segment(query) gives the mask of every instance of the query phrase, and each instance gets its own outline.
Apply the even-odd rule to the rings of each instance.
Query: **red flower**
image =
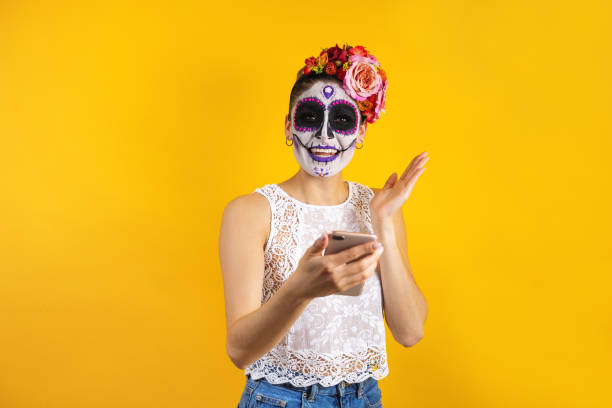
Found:
[[[342,50],[338,56],[338,60],[339,60],[343,63],[347,62],[348,60],[348,53],[345,49],[343,50]]]
[[[373,111],[371,110],[364,112],[366,119],[367,122],[370,123],[374,123],[375,121],[375,115]]]
[[[328,56],[330,61],[335,61],[339,56],[342,51],[342,49],[338,47],[337,43],[336,46],[327,49]]]
[[[305,59],[305,64],[308,66],[312,66],[316,65],[316,61],[315,57],[312,57]]]
[[[377,97],[377,93],[375,93],[371,95],[366,99],[373,103],[376,103]]]
[[[303,70],[304,74],[304,75],[308,75],[312,71],[313,67],[314,66],[308,65],[306,65]]]
[[[367,53],[366,49],[362,46],[354,46],[349,49],[349,54],[352,55],[360,55],[366,57],[368,56]]]
[[[344,80],[345,74],[346,76],[346,71],[341,68],[343,67],[341,67],[337,69],[336,73],[336,77],[341,80]]]
[[[328,62],[325,67],[325,70],[326,74],[331,75],[335,75],[336,73],[336,67],[335,63],[331,62]]]

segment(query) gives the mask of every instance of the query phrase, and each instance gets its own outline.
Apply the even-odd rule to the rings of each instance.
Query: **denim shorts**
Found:
[[[348,383],[343,381],[336,385],[326,387],[316,384],[304,387],[296,387],[289,383],[271,384],[264,378],[254,380],[247,374],[246,383],[237,408],[271,408],[275,407],[288,408],[382,408],[381,393],[377,380],[372,377],[358,383]]]

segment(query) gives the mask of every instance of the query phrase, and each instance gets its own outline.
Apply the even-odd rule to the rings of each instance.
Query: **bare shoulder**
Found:
[[[225,207],[223,213],[221,230],[229,232],[234,236],[239,235],[242,240],[250,238],[256,239],[258,244],[266,242],[269,231],[271,212],[268,201],[264,196],[255,192],[247,194],[240,195],[231,200]]]
[[[258,193],[255,192],[234,197],[224,208],[219,235],[219,253],[220,265],[223,279],[226,307],[226,321],[229,339],[230,329],[239,318],[257,309],[260,305],[264,273],[264,247],[269,229],[270,211],[266,197]]]
[[[269,207],[267,200],[264,196],[255,192],[237,196],[228,203],[225,208],[224,213],[229,213],[238,215],[246,213],[249,214],[263,212]]]

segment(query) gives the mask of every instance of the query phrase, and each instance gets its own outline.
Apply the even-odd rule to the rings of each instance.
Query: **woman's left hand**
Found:
[[[410,195],[414,185],[419,177],[425,169],[423,166],[428,159],[427,152],[423,152],[414,158],[405,170],[398,181],[396,172],[392,173],[387,180],[383,188],[376,192],[370,203],[370,210],[373,220],[380,221],[390,218],[405,202]]]

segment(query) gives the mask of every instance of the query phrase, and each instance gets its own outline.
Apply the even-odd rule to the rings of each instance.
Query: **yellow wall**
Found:
[[[413,348],[402,348],[387,331],[390,375],[380,382],[385,407],[605,407],[612,403],[604,387],[609,384],[612,361],[610,198],[611,8],[608,1],[473,1],[279,2],[270,7],[258,2],[81,2],[6,0],[0,4],[0,401],[2,408],[130,407],[235,407],[245,378],[226,356],[223,285],[216,251],[222,208],[233,197],[290,177],[298,169],[282,130],[292,80],[304,59],[335,43],[363,44],[379,58],[390,78],[386,114],[368,129],[365,145],[344,172],[344,178],[379,187],[392,171],[401,171],[412,157],[425,150],[431,158],[404,209],[408,230],[409,253],[414,274],[430,305],[424,339]]]

